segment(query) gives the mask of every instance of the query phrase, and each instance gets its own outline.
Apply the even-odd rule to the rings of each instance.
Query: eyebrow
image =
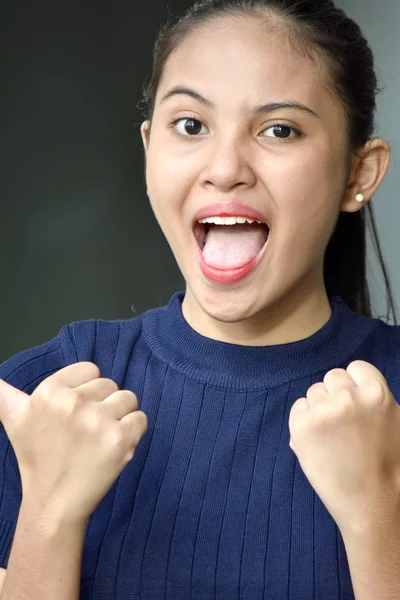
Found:
[[[287,108],[295,109],[306,113],[318,118],[320,118],[318,114],[308,107],[302,104],[295,102],[274,102],[255,106],[250,109],[245,110],[246,115],[250,116],[257,116],[277,110]],[[176,86],[167,92],[161,99],[160,104],[164,102],[168,99],[177,95],[183,95],[191,97],[210,109],[215,109],[215,104],[201,95],[193,89],[180,86]]]

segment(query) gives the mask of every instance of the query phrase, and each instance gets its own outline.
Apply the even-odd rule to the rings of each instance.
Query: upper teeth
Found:
[[[202,224],[208,223],[211,224],[223,225],[227,225],[242,224],[247,223],[251,224],[255,222],[260,224],[264,224],[260,221],[253,220],[242,217],[210,217],[197,221]]]

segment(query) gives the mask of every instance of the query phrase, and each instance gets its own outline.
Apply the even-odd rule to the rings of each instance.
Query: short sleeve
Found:
[[[64,367],[77,361],[76,353],[70,331],[70,326],[66,324],[55,338],[44,344],[22,352],[14,356],[0,365],[0,379],[29,394],[47,377]],[[6,568],[10,553],[21,501],[21,482],[16,457],[2,424],[0,422],[0,567]]]

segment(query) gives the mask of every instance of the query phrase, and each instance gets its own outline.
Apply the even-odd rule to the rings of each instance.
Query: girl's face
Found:
[[[347,182],[345,114],[338,102],[326,89],[327,80],[322,66],[318,69],[308,60],[299,56],[277,32],[267,33],[264,24],[254,18],[223,17],[196,28],[168,59],[157,93],[150,137],[145,123],[141,131],[147,149],[146,172],[149,198],[156,217],[168,241],[187,284],[184,309],[192,318],[192,326],[196,328],[196,318],[216,323],[247,323],[257,326],[284,301],[295,307],[311,298],[326,298],[323,279],[323,257],[345,195]],[[237,282],[213,281],[201,269],[195,226],[196,212],[212,204],[226,205],[235,201],[259,212],[269,227],[268,239],[261,258],[255,268]],[[211,256],[223,254],[223,244],[219,236]],[[267,107],[290,102],[304,108],[288,107]],[[230,238],[227,231],[227,244],[238,244],[238,234]],[[261,243],[257,233],[252,244]],[[239,217],[240,210],[229,210]]]

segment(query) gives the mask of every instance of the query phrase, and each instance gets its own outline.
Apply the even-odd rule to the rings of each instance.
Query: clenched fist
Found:
[[[343,533],[365,530],[380,523],[394,523],[400,514],[400,409],[382,373],[371,364],[363,361],[354,361],[345,369],[334,369],[326,374],[323,382],[316,383],[307,390],[307,397],[298,399],[292,407],[289,420],[289,426],[291,437],[290,446],[295,453],[306,476]]]
[[[133,457],[137,445],[147,429],[147,416],[138,409],[138,400],[134,393],[119,389],[113,381],[101,377],[98,367],[90,362],[80,362],[64,368],[43,381],[30,396],[0,380],[0,418],[16,454],[21,477],[23,497],[34,497],[41,507],[72,523],[86,520],[110,488],[122,470]]]

